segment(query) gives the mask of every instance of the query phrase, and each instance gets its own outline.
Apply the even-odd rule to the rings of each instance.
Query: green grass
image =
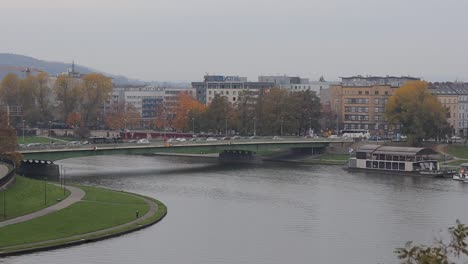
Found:
[[[89,187],[83,187],[87,193],[83,201],[76,203],[69,207],[51,214],[25,222],[0,228],[0,251],[2,251],[2,247],[7,247],[24,244],[39,242],[53,239],[64,238],[96,231],[123,224],[131,221],[135,219],[135,212],[139,211],[141,217],[149,210],[149,205],[145,203],[143,199],[137,196],[122,192],[117,192]]]
[[[17,139],[18,144],[25,144],[36,143],[47,144],[51,142],[51,139],[43,137],[35,136],[25,136],[24,141],[22,136],[18,136]]]
[[[449,145],[448,148],[448,153],[453,156],[464,159],[468,159],[468,146],[454,145]]]
[[[10,187],[5,193],[0,192],[0,220],[5,220],[27,214],[52,205],[58,202],[58,199],[63,199],[70,194],[67,190],[64,195],[63,189],[58,186],[48,183],[44,188],[44,181],[30,179],[20,176],[16,176],[16,183]],[[47,191],[47,195],[45,197],[45,190]],[[47,199],[47,206],[45,203],[45,199]],[[4,216],[4,212],[6,212],[6,219]],[[5,198],[6,203],[3,202]]]
[[[443,165],[454,166],[458,166],[463,163],[468,163],[468,160],[464,159],[457,159],[459,160],[454,160],[448,161],[444,163],[443,164]]]

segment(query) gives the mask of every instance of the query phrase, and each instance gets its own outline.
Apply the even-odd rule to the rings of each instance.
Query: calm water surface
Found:
[[[143,194],[159,199],[168,206],[168,214],[163,221],[149,228],[123,236],[91,244],[15,257],[0,259],[0,263],[68,263],[72,264],[93,263],[157,263],[172,264],[191,263],[202,264],[217,263],[222,264],[247,263],[251,264],[302,263],[399,263],[392,250],[410,240],[428,243],[445,233],[446,228],[454,224],[456,219],[468,224],[468,211],[462,206],[468,198],[468,185],[449,180],[346,172],[339,166],[306,166],[268,163],[263,165],[234,167],[222,167],[206,160],[168,157],[113,156],[109,157],[92,157],[66,160],[61,162],[69,179],[76,183],[101,186]]]

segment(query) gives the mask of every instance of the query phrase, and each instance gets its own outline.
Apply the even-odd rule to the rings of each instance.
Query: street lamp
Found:
[[[47,204],[47,191],[46,193],[47,189],[46,187],[47,183],[47,177],[44,177],[44,201],[46,206]]]
[[[51,121],[49,121],[49,134],[48,132],[49,136],[48,134],[50,140],[50,144],[52,144],[51,133]]]
[[[312,117],[309,117],[309,135],[311,133],[312,127]]]
[[[225,117],[225,135],[227,138],[228,134],[227,123],[228,117]]]
[[[253,123],[254,121],[253,126],[253,136],[256,136],[256,117],[253,117]]]
[[[25,121],[23,118],[22,123],[23,126],[22,127],[23,129],[22,130],[22,134],[23,144],[25,141]]]
[[[6,218],[6,188],[4,188],[2,192],[3,192],[3,216],[5,220]]]
[[[280,136],[283,136],[283,127],[284,117],[282,116],[280,117],[281,121],[281,127],[280,134],[281,132]]]
[[[196,136],[195,135],[194,130],[194,117],[191,118],[192,122],[192,137]]]

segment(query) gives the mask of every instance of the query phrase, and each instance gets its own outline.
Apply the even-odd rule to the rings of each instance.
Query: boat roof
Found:
[[[409,156],[430,155],[436,154],[438,153],[430,148],[407,147],[389,146],[385,146],[373,144],[368,144],[360,147],[357,151],[358,152],[363,152],[375,154],[381,154],[398,155]]]

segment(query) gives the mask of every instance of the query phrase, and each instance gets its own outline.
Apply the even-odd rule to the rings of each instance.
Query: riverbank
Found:
[[[147,197],[134,194],[91,187],[77,186],[86,193],[83,199],[61,210],[24,222],[7,226],[0,228],[0,256],[17,255],[27,253],[64,247],[96,241],[124,234],[144,228],[157,222],[163,218],[167,212],[166,206],[157,200]]]

